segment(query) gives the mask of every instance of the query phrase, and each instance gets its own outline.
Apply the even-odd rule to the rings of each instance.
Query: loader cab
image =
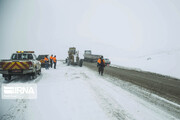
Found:
[[[76,48],[74,47],[70,47],[72,48],[69,48],[68,54],[76,54]]]

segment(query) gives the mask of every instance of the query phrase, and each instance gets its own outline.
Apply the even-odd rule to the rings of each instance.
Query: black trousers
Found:
[[[51,69],[53,64],[52,59],[50,59]]]
[[[54,69],[56,69],[56,62],[54,62]]]
[[[103,75],[104,69],[104,67],[103,66],[99,66],[98,69],[99,74]]]

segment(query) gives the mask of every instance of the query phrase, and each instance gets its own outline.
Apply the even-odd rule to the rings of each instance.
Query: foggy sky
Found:
[[[113,58],[119,58],[123,56],[130,57],[135,57],[166,50],[179,49],[180,47],[180,4],[179,0],[106,0],[0,0],[0,58],[9,58],[12,53],[18,50],[34,50],[37,54],[56,54],[58,59],[65,59],[67,56],[67,52],[68,48],[74,46],[83,54],[84,50],[89,49],[96,54],[102,54],[106,57]]]

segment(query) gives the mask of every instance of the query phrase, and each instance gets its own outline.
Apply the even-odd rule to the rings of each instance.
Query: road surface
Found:
[[[157,94],[163,97],[179,104],[180,104],[180,79],[172,78],[170,77],[157,74],[152,74],[154,73],[140,71],[127,69],[118,67],[114,67],[110,66],[109,67],[105,67],[105,75],[109,75],[125,81],[127,81],[150,90],[156,94]],[[92,63],[84,62],[84,65],[91,69],[95,71],[97,71],[97,68],[95,63]]]
[[[113,77],[105,75],[106,76],[101,76],[95,71],[85,66],[81,67],[75,66],[68,66],[59,61],[56,69],[42,70],[42,74],[34,80],[30,80],[26,81],[26,78],[15,78],[13,82],[8,83],[4,81],[2,77],[0,77],[1,84],[24,83],[28,84],[31,83],[36,83],[38,87],[38,98],[33,100],[25,99],[7,100],[0,98],[0,120],[57,120],[122,120],[178,120],[180,117],[180,105],[176,103],[163,98],[155,94],[149,90],[118,78]]]

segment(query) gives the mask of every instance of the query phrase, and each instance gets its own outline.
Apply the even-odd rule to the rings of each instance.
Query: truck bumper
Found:
[[[0,70],[0,74],[13,75],[22,75],[31,73],[35,72],[31,69],[27,70],[22,70],[22,72],[18,73],[14,73],[10,71],[6,70]]]
[[[23,74],[33,73],[33,70],[23,70]]]
[[[8,71],[0,70],[0,74],[8,74]]]

